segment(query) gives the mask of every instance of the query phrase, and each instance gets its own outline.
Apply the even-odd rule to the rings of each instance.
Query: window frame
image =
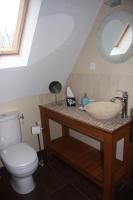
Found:
[[[26,19],[27,12],[29,3],[30,0],[20,0],[19,12],[18,17],[16,28],[13,45],[13,48],[0,48],[0,56],[3,55],[3,56],[6,55],[13,55],[17,54],[15,55],[19,54],[20,50],[20,47],[22,39],[23,32]]]

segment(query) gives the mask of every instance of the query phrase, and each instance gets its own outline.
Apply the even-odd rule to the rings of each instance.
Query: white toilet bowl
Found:
[[[22,194],[26,194],[32,191],[35,187],[35,182],[34,182],[32,174],[34,173],[37,168],[38,164],[38,158],[36,153],[34,149],[28,145],[24,143],[18,143],[18,144],[8,147],[8,148],[1,151],[0,154],[1,159],[4,165],[7,169],[11,175],[11,184],[13,188],[17,193]]]

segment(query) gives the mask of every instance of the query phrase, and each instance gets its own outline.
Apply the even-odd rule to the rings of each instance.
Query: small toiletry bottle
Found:
[[[82,106],[84,106],[88,104],[89,102],[89,98],[88,98],[86,93],[84,93],[84,96],[81,101]]]

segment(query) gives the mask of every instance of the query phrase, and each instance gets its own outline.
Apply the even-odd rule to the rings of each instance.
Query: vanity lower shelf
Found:
[[[74,168],[79,171],[84,175],[97,184],[101,187],[103,187],[104,167],[103,169],[104,164],[103,161],[104,163],[103,153],[102,153],[96,149],[70,136],[63,136],[61,137],[56,139],[52,141],[51,142],[50,146],[47,148],[50,150],[57,156],[62,159]],[[116,180],[119,179],[119,174],[120,176],[123,164],[123,162],[121,161],[116,159],[115,164],[115,178]]]

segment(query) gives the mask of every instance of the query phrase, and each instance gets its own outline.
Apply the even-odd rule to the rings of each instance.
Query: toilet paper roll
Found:
[[[39,126],[35,126],[31,128],[32,135],[33,134],[40,134],[41,132],[41,127]]]

